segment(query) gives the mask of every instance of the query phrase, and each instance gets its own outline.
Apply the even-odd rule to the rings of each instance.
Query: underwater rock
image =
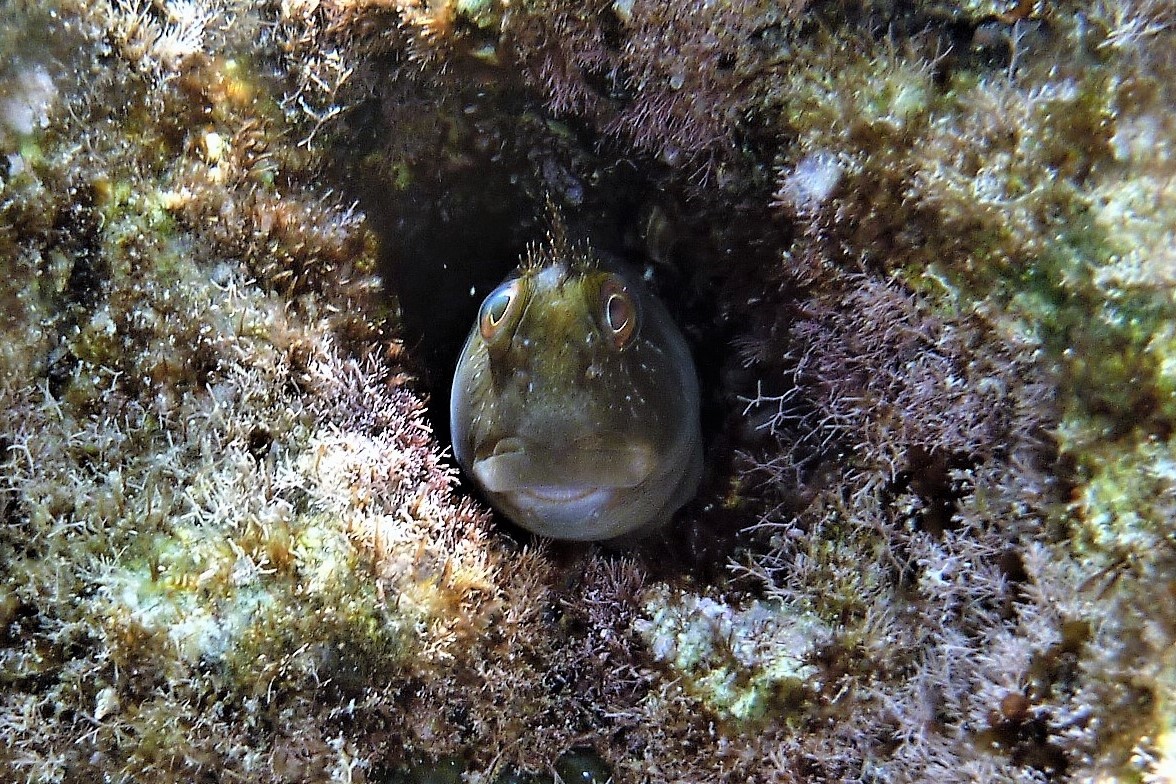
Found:
[[[508,766],[540,782],[569,747],[610,764],[560,769],[623,783],[749,781],[1164,782],[1176,763],[1176,548],[1176,300],[1172,236],[1176,225],[1176,13],[1168,2],[653,2],[328,0],[24,1],[0,8],[0,528],[0,780],[42,782],[383,781],[424,760],[458,759],[470,784]],[[514,540],[461,492],[423,401],[453,369],[426,363],[406,327],[408,308],[450,310],[462,321],[537,231],[542,194],[551,193],[612,255],[641,258],[696,351],[708,452],[707,481],[678,528],[707,570],[635,547],[625,555]],[[407,257],[422,265],[417,289],[389,274]],[[625,342],[624,298],[606,321]],[[490,322],[507,318],[509,300],[491,300]],[[734,549],[709,546],[722,526]]]

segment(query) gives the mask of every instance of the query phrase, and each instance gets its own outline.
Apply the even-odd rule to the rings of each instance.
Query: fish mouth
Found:
[[[601,488],[592,486],[566,486],[552,485],[550,486],[536,486],[525,488],[521,488],[516,491],[518,495],[537,502],[550,504],[575,503],[586,500],[593,495],[601,492]]]
[[[493,493],[521,494],[543,503],[578,503],[597,493],[638,486],[654,473],[656,466],[655,452],[649,444],[626,442],[610,443],[598,438],[575,440],[562,450],[512,437],[502,439],[496,443],[491,454],[473,461],[472,472],[486,491]]]

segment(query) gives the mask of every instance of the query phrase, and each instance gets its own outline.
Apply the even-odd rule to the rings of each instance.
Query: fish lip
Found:
[[[471,472],[485,490],[494,493],[523,493],[542,503],[578,502],[598,492],[637,487],[655,473],[657,462],[652,446],[641,443],[622,443],[617,447],[598,448],[594,442],[590,445],[572,443],[569,448],[559,450],[512,436],[498,440],[489,452],[473,461]]]
[[[523,486],[515,490],[516,494],[537,502],[548,504],[578,503],[606,489],[598,486],[586,485],[564,486],[558,485]]]

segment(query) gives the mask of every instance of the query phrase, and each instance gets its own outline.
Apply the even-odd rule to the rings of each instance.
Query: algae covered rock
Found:
[[[244,780],[255,781],[1164,781],[1173,767],[1174,611],[1174,293],[1173,12],[1165,3],[564,2],[43,2],[0,9],[0,662],[0,779],[35,782]],[[660,538],[615,549],[545,543],[482,507],[446,451],[446,420],[435,411],[478,305],[544,230],[547,201],[604,256],[633,263],[682,332],[700,373],[704,467],[700,490]]]

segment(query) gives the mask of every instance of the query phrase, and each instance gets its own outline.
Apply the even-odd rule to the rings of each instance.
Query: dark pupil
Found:
[[[606,312],[608,324],[613,331],[621,331],[627,324],[630,316],[628,304],[619,294],[614,294],[609,297]]]
[[[491,298],[487,305],[486,315],[490,326],[495,326],[500,323],[504,316],[512,298],[508,292],[500,292]]]

